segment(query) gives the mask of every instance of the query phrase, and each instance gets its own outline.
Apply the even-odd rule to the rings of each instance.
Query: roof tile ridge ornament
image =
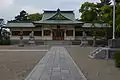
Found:
[[[57,12],[60,12],[60,9],[58,7]]]

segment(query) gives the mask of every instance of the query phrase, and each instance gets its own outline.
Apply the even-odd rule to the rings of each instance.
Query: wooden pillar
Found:
[[[64,40],[66,40],[66,28],[64,31]]]
[[[42,41],[44,38],[44,31],[43,24],[41,30],[42,28]]]
[[[75,27],[73,30],[73,35],[75,41]]]

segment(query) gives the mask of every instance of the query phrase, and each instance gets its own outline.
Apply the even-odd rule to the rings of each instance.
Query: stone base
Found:
[[[20,47],[24,47],[24,44],[19,44],[18,46]]]
[[[89,46],[88,45],[88,41],[81,41],[81,42],[80,46],[83,47]]]
[[[120,48],[108,48],[102,47],[104,48],[99,48],[94,51],[92,53],[91,52],[89,56],[90,58],[99,59],[113,59],[115,53],[119,51],[120,51]]]
[[[27,42],[29,43],[27,44],[31,45],[35,45],[35,41],[33,40],[31,40]]]
[[[108,42],[108,47],[111,48],[120,48],[120,39],[109,39]]]

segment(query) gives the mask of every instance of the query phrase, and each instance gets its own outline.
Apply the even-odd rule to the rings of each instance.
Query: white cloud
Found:
[[[11,5],[12,5],[14,1],[12,0],[0,0],[0,10],[2,10],[6,9]]]
[[[20,9],[23,10],[24,10],[30,14],[33,13],[40,13],[41,11],[41,9],[36,7],[30,6],[25,6]]]
[[[71,0],[0,0],[0,18],[4,18],[5,20],[9,20],[13,19],[16,15],[18,15],[21,10],[24,10],[30,14],[33,13],[41,12],[39,13],[44,12],[42,11],[48,9],[53,10],[57,10],[57,8],[60,8],[62,10],[74,10],[76,15],[76,19],[77,18],[81,17],[79,15],[79,9],[82,3],[87,2],[85,1],[93,2],[97,2],[101,0],[73,0],[75,1]]]

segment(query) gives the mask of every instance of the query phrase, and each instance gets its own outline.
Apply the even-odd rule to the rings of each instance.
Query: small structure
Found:
[[[86,35],[85,31],[83,31],[83,34],[80,46],[82,47],[83,45],[84,47],[88,45],[87,37],[87,33]]]
[[[29,39],[28,44],[31,45],[35,45],[35,41],[34,32],[32,31],[29,35]]]
[[[20,37],[19,47],[24,47],[23,40],[23,32],[21,30],[19,35]]]
[[[95,50],[91,52],[90,53],[89,57],[91,58],[100,59],[113,59],[114,52],[115,53],[118,51],[120,51],[120,43],[119,45],[120,39],[111,39],[109,40],[108,41],[108,46],[106,47],[99,47]]]

